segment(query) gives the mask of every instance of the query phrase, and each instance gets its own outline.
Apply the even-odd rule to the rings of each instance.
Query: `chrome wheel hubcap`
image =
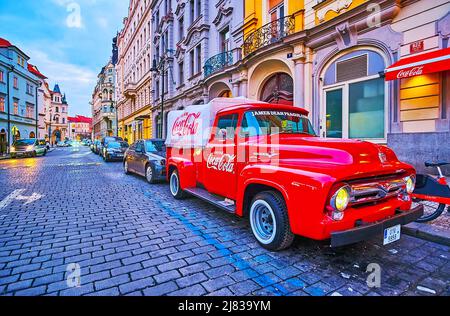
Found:
[[[148,182],[152,181],[153,174],[152,171],[151,167],[148,167],[147,170],[146,175]]]
[[[177,195],[179,188],[179,182],[178,177],[176,173],[174,173],[171,175],[170,182],[170,189],[173,196]]]
[[[265,244],[269,244],[274,240],[276,231],[276,222],[274,214],[272,209],[268,203],[262,200],[258,200],[253,203],[250,214],[251,225],[253,232],[255,236],[261,243]]]

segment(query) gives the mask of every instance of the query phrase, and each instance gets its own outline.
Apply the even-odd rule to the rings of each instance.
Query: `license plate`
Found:
[[[394,242],[399,240],[401,235],[401,225],[398,225],[384,229],[384,236],[383,245],[386,245]]]
[[[124,155],[122,154],[118,154],[117,157],[124,157]]]

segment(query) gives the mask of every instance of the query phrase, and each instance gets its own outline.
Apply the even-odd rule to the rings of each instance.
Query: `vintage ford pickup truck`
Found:
[[[230,99],[218,98],[206,105],[190,106],[181,111],[171,111],[168,116],[167,155],[167,175],[171,194],[178,200],[189,194],[205,200],[226,211],[249,218],[252,231],[258,242],[265,248],[275,251],[290,247],[296,234],[317,240],[331,239],[331,247],[337,247],[358,242],[379,235],[384,244],[399,240],[401,232],[401,226],[415,220],[423,214],[423,206],[412,207],[411,195],[415,185],[415,170],[409,165],[399,161],[394,152],[387,147],[359,140],[325,139],[317,137],[308,118],[308,112],[302,108],[283,105],[262,103],[238,98]]]

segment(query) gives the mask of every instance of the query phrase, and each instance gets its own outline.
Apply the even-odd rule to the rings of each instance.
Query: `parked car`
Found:
[[[154,183],[158,181],[165,180],[166,174],[166,152],[165,141],[161,139],[151,139],[147,140],[139,140],[128,149],[125,155],[124,162],[124,170],[126,174],[131,173],[135,173],[145,177],[149,183]]]
[[[44,156],[47,154],[46,140],[34,139],[22,139],[20,140],[16,140],[13,144],[10,149],[11,156],[12,158],[29,156],[30,157],[35,157],[39,155]]]
[[[103,154],[104,154],[104,149],[110,141],[111,142],[121,142],[124,140],[120,137],[110,136],[103,138],[100,143],[99,154],[104,158],[105,158]]]
[[[124,159],[125,153],[129,147],[128,143],[121,141],[110,141],[102,148],[103,152],[102,156],[105,162],[106,161],[107,162],[117,160],[115,161],[120,160],[120,161]]]
[[[411,195],[414,191],[416,175],[413,167],[400,161],[392,150],[387,147],[364,141],[343,139],[325,139],[317,137],[308,118],[308,111],[302,108],[276,104],[258,103],[241,99],[224,100],[219,98],[206,105],[188,107],[183,111],[171,111],[168,116],[167,167],[170,191],[174,198],[181,199],[188,194],[201,198],[222,209],[240,216],[248,216],[253,235],[262,247],[275,251],[290,247],[296,234],[316,240],[331,240],[331,247],[338,247],[380,236],[384,245],[399,240],[401,235],[401,226],[414,221],[423,214],[423,205],[413,206]]]
[[[60,141],[58,142],[57,142],[56,146],[59,147],[69,147],[69,146],[66,142]]]
[[[96,154],[99,155],[100,153],[101,147],[100,149],[101,144],[100,140],[95,140],[93,143],[92,147],[92,151]]]

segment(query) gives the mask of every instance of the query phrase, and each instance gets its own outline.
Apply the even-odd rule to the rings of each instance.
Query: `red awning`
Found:
[[[407,78],[420,75],[450,70],[450,48],[447,48],[402,59],[392,65],[386,69],[386,80],[391,80]]]

